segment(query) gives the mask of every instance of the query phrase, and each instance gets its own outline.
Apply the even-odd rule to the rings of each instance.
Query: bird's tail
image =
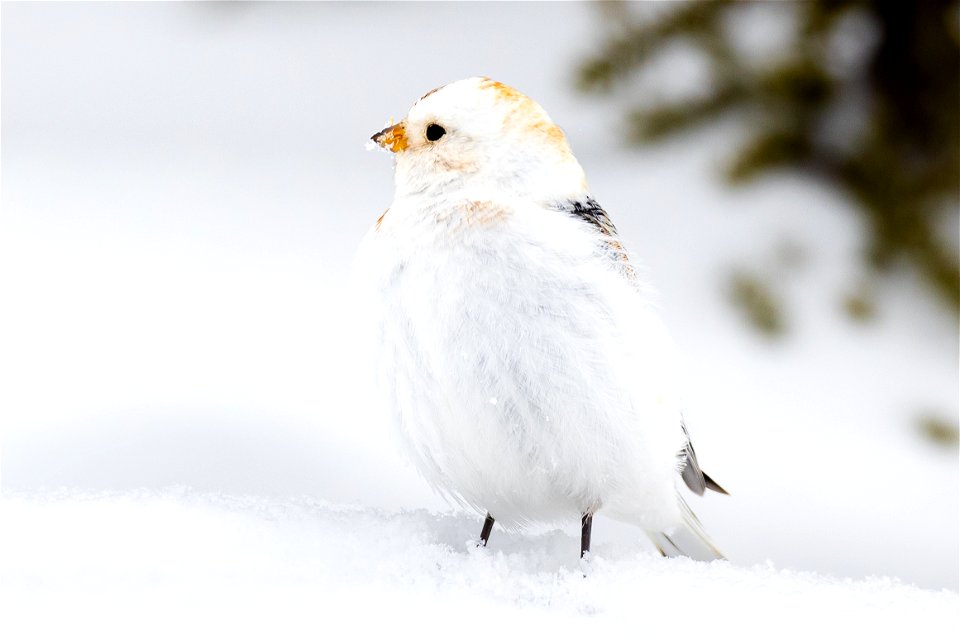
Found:
[[[696,516],[685,502],[682,497],[678,495],[679,503],[683,518],[683,523],[672,532],[646,532],[662,556],[670,557],[685,556],[693,559],[706,561],[725,558],[712,541]]]

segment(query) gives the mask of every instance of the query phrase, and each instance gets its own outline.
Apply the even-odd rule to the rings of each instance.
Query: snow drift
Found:
[[[598,543],[589,562],[579,563],[577,537],[561,530],[516,535],[495,530],[489,549],[474,547],[480,521],[470,513],[383,510],[337,505],[304,499],[274,499],[206,494],[177,490],[106,494],[58,493],[8,495],[3,499],[0,541],[4,609],[0,633],[5,638],[60,637],[325,637],[339,632],[363,638],[375,633],[405,636],[517,637],[521,633],[538,637],[601,636],[614,632],[660,638],[666,633],[705,637],[808,637],[815,632],[829,637],[920,637],[960,630],[957,593],[922,590],[885,577],[856,581],[776,569],[772,564],[744,567],[732,562],[705,563],[657,557],[638,541],[636,545]]]

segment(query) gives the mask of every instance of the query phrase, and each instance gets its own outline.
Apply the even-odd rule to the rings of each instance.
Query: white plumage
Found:
[[[360,261],[375,291],[379,384],[420,472],[438,491],[509,526],[566,520],[599,511],[647,530],[662,551],[719,557],[677,492],[677,479],[685,464],[700,473],[683,427],[673,357],[667,333],[645,298],[609,218],[589,196],[584,175],[559,128],[536,103],[515,90],[485,78],[470,78],[438,89],[418,100],[404,120],[373,137],[396,155],[396,198],[364,242]],[[698,550],[670,535],[678,530],[692,534]]]

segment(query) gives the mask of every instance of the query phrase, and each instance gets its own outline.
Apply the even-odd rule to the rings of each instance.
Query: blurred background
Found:
[[[471,75],[488,75],[520,89],[542,104],[565,131],[590,180],[593,195],[610,213],[637,262],[645,266],[683,359],[687,421],[703,465],[732,495],[691,501],[720,546],[739,565],[761,562],[843,576],[889,575],[927,587],[958,587],[958,128],[958,3],[780,3],[496,4],[8,3],[2,5],[2,217],[0,221],[0,478],[4,491],[115,490],[185,486],[212,492],[310,496],[337,502],[392,508],[443,508],[399,453],[391,432],[370,408],[359,337],[352,335],[349,275],[354,249],[393,196],[391,160],[363,148],[368,137],[431,88]],[[603,520],[595,541],[639,539],[639,531]]]

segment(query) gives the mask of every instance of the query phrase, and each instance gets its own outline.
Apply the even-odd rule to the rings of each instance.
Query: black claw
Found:
[[[581,550],[580,557],[583,558],[586,553],[590,551],[591,536],[592,530],[592,514],[587,513],[582,516],[581,531]]]
[[[480,546],[486,547],[495,521],[493,517],[488,513],[486,516],[481,533],[480,538]]]

